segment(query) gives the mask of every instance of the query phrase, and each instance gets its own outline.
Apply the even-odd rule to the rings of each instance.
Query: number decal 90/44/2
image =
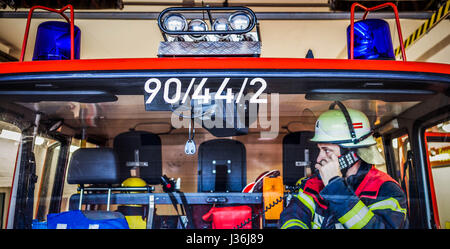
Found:
[[[166,103],[171,104],[178,103],[181,99],[181,104],[184,104],[192,91],[193,91],[191,98],[193,100],[202,100],[205,104],[211,101],[210,89],[204,87],[208,79],[209,78],[201,78],[196,87],[193,86],[196,84],[196,78],[192,78],[186,92],[182,96],[181,88],[182,84],[180,79],[176,78],[170,78],[165,81],[164,84],[158,78],[150,78],[145,82],[144,89],[148,96],[149,97],[145,100],[145,104],[151,104],[154,99],[162,87],[163,89],[163,98]],[[238,93],[233,93],[233,88],[226,88],[226,87],[231,78],[225,78],[217,91],[214,95],[214,100],[226,100],[226,103],[230,103],[234,101],[237,103],[241,102],[242,96],[247,85],[253,86],[259,83],[261,87],[251,97],[249,103],[267,103],[267,99],[261,98],[258,97],[263,93],[267,86],[266,81],[262,78],[252,78],[248,84],[249,78],[245,78]],[[175,89],[175,93],[169,96],[170,89]],[[236,99],[234,94],[237,94]]]

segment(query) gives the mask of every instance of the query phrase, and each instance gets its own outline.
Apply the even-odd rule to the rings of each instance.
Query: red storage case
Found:
[[[252,212],[251,207],[247,206],[236,206],[232,207],[213,207],[202,217],[204,221],[211,222],[212,220],[212,229],[233,229],[237,226],[251,218]],[[252,229],[252,223],[250,222],[243,227],[243,229]]]

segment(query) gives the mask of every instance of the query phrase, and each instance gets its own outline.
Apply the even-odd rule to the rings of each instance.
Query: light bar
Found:
[[[216,35],[239,34],[244,34],[253,30],[256,25],[257,21],[255,13],[251,9],[244,7],[174,7],[172,8],[168,8],[162,11],[158,17],[158,25],[163,33],[169,35]],[[222,16],[226,12],[230,12],[230,16],[228,16],[228,21],[232,20],[233,24],[230,23],[233,29],[222,30],[224,29],[216,29],[212,28],[211,30],[172,30],[164,23],[167,23],[167,19],[175,15],[183,16],[182,12],[199,12],[199,17],[203,16],[207,16],[210,24],[212,27],[214,22],[213,15],[218,13],[219,11]]]
[[[161,31],[164,41],[160,42],[158,50],[158,57],[220,56],[259,57],[261,53],[261,43],[258,24],[255,13],[248,8],[244,7],[176,7],[164,9],[158,17],[158,25]],[[189,24],[184,28],[185,20]],[[256,32],[252,31],[256,26]]]

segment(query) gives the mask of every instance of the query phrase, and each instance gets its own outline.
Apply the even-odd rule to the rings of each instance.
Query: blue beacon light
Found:
[[[395,60],[394,51],[390,32],[389,25],[386,21],[379,19],[366,19],[354,23],[354,58],[357,59],[388,60]],[[350,24],[347,29],[347,38],[348,58],[350,58],[350,44],[351,40],[350,38],[351,28]]]
[[[70,24],[66,22],[54,21],[42,22],[38,27],[34,51],[32,61],[42,60],[70,60],[71,48]],[[80,47],[81,33],[80,29],[76,26],[74,26],[74,55],[75,59],[80,59]]]

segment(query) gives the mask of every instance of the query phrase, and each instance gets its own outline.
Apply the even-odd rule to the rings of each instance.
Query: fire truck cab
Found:
[[[153,58],[91,58],[82,54],[83,43],[92,42],[88,36],[95,37],[82,27],[83,21],[77,22],[77,10],[70,6],[55,8],[36,6],[30,9],[19,62],[0,62],[0,218],[4,229],[77,228],[75,222],[85,222],[86,228],[136,228],[151,229],[278,228],[279,215],[292,197],[298,179],[310,175],[318,153],[316,145],[310,142],[318,116],[337,101],[368,116],[379,151],[387,161],[376,168],[387,173],[399,183],[407,196],[409,228],[450,228],[449,176],[450,172],[450,64],[407,60],[396,5],[387,4],[377,8],[393,8],[397,18],[397,33],[390,34],[388,23],[380,19],[365,19],[378,9],[355,4],[352,8],[351,17],[343,31],[348,36],[348,59],[317,58],[310,52],[303,58],[263,57],[263,30],[254,11],[246,7],[170,7],[161,11],[155,19],[159,31],[157,56]],[[35,31],[30,23],[35,9],[56,12],[66,20],[41,22]],[[89,224],[85,220],[115,220],[111,223],[101,225]],[[399,50],[393,49],[392,42],[400,33]],[[68,212],[71,222],[55,221]],[[365,11],[356,15],[360,21],[355,21],[355,9],[359,8]],[[34,50],[28,36],[35,38]],[[441,12],[448,11],[448,1]]]

